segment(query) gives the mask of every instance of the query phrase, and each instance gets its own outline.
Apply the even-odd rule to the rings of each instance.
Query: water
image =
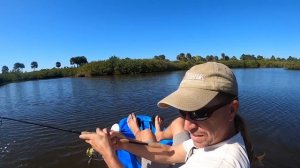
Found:
[[[164,73],[129,76],[101,77],[97,78],[68,78],[25,82],[8,84],[0,88],[0,115],[7,117],[31,121],[64,128],[81,131],[85,130],[92,131],[97,127],[109,127],[120,119],[131,113],[154,115],[158,114],[163,116],[168,124],[179,113],[173,109],[164,110],[157,108],[156,103],[165,96],[176,89],[185,72],[170,72]],[[290,71],[282,69],[234,69],[239,83],[240,101],[240,113],[246,120],[255,149],[259,153],[266,152],[265,167],[300,167],[300,143],[299,123],[300,115],[300,71]],[[3,120],[0,129],[0,168],[12,168],[19,167],[34,168],[38,167],[45,168],[51,168],[55,167],[64,168],[71,167],[75,168],[88,167],[85,152],[89,146],[77,137],[78,135],[16,122]],[[107,167],[101,162],[96,162],[90,167]]]

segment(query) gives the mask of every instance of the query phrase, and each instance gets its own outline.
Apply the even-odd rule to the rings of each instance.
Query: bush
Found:
[[[292,70],[300,70],[300,61],[295,61],[293,62],[287,62],[284,67],[287,69]]]

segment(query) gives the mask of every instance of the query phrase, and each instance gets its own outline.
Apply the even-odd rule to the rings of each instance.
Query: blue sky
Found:
[[[247,54],[262,55],[266,57],[273,55],[285,58],[289,56],[300,58],[300,1],[296,0],[0,0],[0,66],[7,65],[11,71],[15,62],[24,63],[26,71],[31,71],[30,66],[31,61],[37,61],[39,65],[38,69],[54,67],[57,61],[62,62],[62,67],[70,66],[69,61],[72,56],[86,56],[89,61],[105,60],[114,55],[123,58],[151,58],[155,55],[164,54],[169,60],[175,60],[177,55],[181,52],[204,56],[212,54],[220,56],[222,52],[230,56],[240,57],[243,53]]]

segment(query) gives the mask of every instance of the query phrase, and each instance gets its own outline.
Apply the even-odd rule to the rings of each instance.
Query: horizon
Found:
[[[22,63],[26,66],[23,71],[32,72],[30,65],[35,60],[38,64],[37,70],[54,68],[56,62],[61,62],[61,67],[70,67],[70,57],[85,56],[89,62],[105,60],[114,55],[120,58],[143,59],[150,59],[157,55],[163,54],[171,61],[176,60],[176,56],[181,53],[190,53],[194,56],[199,55],[203,57],[210,55],[215,55],[220,58],[221,52],[231,57],[234,56],[239,59],[242,54],[261,55],[267,58],[273,56],[287,59],[290,55],[299,59],[300,47],[300,2],[296,0],[266,0],[262,2],[258,0],[228,0],[224,1],[210,0],[197,1],[193,0],[166,0],[160,1],[152,0],[148,1],[134,0],[123,1],[119,0],[88,1],[54,0],[49,1],[45,0],[9,0],[0,2],[0,57],[1,67],[5,65],[12,71],[14,63]]]

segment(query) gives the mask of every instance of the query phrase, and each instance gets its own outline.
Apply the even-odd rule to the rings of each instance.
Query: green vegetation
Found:
[[[113,56],[108,59],[109,60],[93,62],[86,64],[78,68],[78,76],[90,76],[88,77],[95,76],[109,75],[130,74],[146,73],[155,72],[160,72],[167,71],[178,70],[182,69],[174,62],[158,59],[129,59],[131,58],[120,59],[115,56]],[[188,63],[183,63],[186,64]]]
[[[223,53],[221,53],[221,57],[211,55],[207,55],[205,58],[201,56],[193,56],[189,53],[185,54],[181,52],[177,57],[177,61],[170,61],[163,55],[154,56],[152,59],[131,59],[129,58],[121,59],[115,56],[111,56],[108,60],[95,61],[88,63],[87,59],[83,56],[73,57],[69,60],[71,65],[76,65],[76,67],[70,67],[60,68],[62,63],[58,62],[54,63],[56,68],[48,69],[42,69],[36,72],[34,69],[38,67],[38,63],[34,60],[31,64],[31,68],[35,71],[29,72],[23,72],[22,70],[26,66],[21,63],[14,63],[13,70],[9,71],[9,69],[5,64],[2,68],[2,74],[0,74],[0,86],[7,83],[30,80],[34,80],[67,77],[89,77],[109,75],[134,74],[180,70],[186,70],[194,65],[210,61],[220,62],[232,68],[284,68],[294,70],[300,70],[300,59],[295,58],[290,56],[288,59],[285,59],[273,56],[269,59],[267,59],[260,55],[256,56],[247,54],[242,54],[239,60],[234,56],[230,57]]]
[[[77,72],[77,69],[75,68],[66,68],[60,69],[55,68],[51,69],[43,69],[39,71],[25,72],[24,73],[19,71],[18,72],[14,72],[4,73],[0,74],[0,85],[2,85],[8,83],[22,81],[32,80],[47,79],[53,78],[68,77],[75,76]]]
[[[300,70],[300,61],[290,61],[292,62],[287,62],[285,65],[286,68],[290,70]]]

